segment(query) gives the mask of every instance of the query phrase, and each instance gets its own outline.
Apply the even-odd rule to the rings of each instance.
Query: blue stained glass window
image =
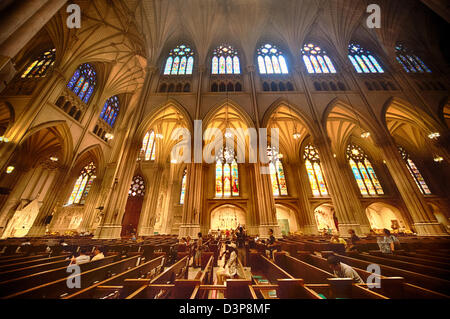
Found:
[[[363,48],[358,44],[350,43],[349,48],[349,58],[358,73],[384,73],[384,71],[377,59],[373,55],[370,51]]]
[[[336,70],[330,58],[326,55],[326,51],[316,45],[310,43],[303,46],[302,52],[303,60],[308,71],[308,73],[314,74],[315,73],[319,74],[324,73],[326,74],[331,73],[336,73]]]
[[[362,73],[362,71],[360,67],[353,56],[349,55],[349,58],[355,68],[358,73]]]
[[[180,45],[173,49],[169,53],[169,57],[167,58],[164,70],[164,75],[190,75],[192,74],[194,59],[194,54],[193,50],[189,47],[185,45]]]
[[[100,115],[101,120],[102,119],[112,127],[114,126],[116,118],[118,114],[120,109],[119,104],[119,100],[117,96],[113,96],[109,98],[108,98],[105,103],[102,111]]]
[[[289,73],[287,65],[286,60],[281,50],[275,46],[270,44],[266,44],[257,50],[258,62],[259,70],[260,74],[287,74]]]
[[[214,61],[213,64],[212,74],[240,74],[240,63],[238,51],[233,48],[233,47],[229,45],[223,44],[216,48],[213,52],[213,61],[218,60],[218,68],[214,68]]]
[[[217,57],[213,57],[212,62],[212,74],[218,74],[218,59]]]
[[[88,103],[94,91],[96,84],[96,72],[93,66],[87,63],[79,66],[73,75],[67,86],[70,89],[85,103]]]
[[[421,59],[410,50],[405,47],[401,44],[397,44],[396,48],[397,60],[403,67],[407,73],[412,73],[431,73],[431,71]]]

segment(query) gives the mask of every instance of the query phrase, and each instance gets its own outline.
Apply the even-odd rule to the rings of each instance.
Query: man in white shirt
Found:
[[[72,258],[71,264],[76,264],[78,265],[90,262],[90,256],[87,255],[85,251],[80,251],[80,253],[78,257],[74,258]]]
[[[96,247],[94,251],[94,256],[91,261],[94,261],[99,260],[105,258],[105,257],[102,251],[97,247]]]
[[[364,283],[363,281],[357,272],[350,266],[343,263],[339,261],[338,257],[334,255],[330,255],[327,260],[330,267],[333,271],[335,277],[340,278],[351,278],[353,279],[355,283]]]

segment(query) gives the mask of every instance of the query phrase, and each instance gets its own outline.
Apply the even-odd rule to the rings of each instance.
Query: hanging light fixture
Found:
[[[434,161],[438,163],[442,162],[444,160],[442,156],[437,155],[434,157]]]
[[[365,138],[366,139],[370,137],[371,135],[371,133],[369,132],[364,132],[362,133],[361,134],[361,138]]]
[[[49,158],[51,159],[50,160],[53,162],[57,162],[59,159],[57,157],[53,156]]]
[[[15,169],[15,167],[13,166],[8,166],[6,170],[7,175],[8,174],[11,174]]]
[[[108,140],[112,140],[114,137],[114,135],[110,133],[106,133],[108,134],[105,134],[105,138]]]
[[[0,136],[0,142],[7,143],[9,143],[9,139],[8,138],[4,136]]]
[[[440,137],[440,133],[436,132],[434,132],[428,135],[429,140],[430,139],[436,139]]]

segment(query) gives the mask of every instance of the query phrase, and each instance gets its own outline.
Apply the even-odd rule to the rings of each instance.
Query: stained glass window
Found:
[[[354,144],[349,144],[347,148],[347,158],[359,188],[362,195],[371,195],[369,196],[383,195],[384,193],[383,189],[377,177],[374,169],[368,157],[362,149],[362,148]]]
[[[348,56],[355,69],[358,73],[384,73],[383,69],[377,60],[372,54],[371,52],[361,47],[359,44],[351,43],[349,46],[349,51]]]
[[[34,78],[45,77],[46,74],[49,68],[54,65],[56,57],[56,49],[52,49],[44,52],[35,61],[31,63],[22,75],[21,78]]]
[[[312,145],[313,144],[308,144],[305,148],[304,156],[305,164],[313,195],[317,197],[320,196],[328,196],[328,190],[324,178],[323,172],[321,167],[319,154],[317,148]]]
[[[401,64],[406,72],[411,73],[430,73],[432,72],[419,57],[409,50],[405,48],[402,44],[397,44],[396,49],[397,61]]]
[[[239,180],[238,165],[233,151],[225,147],[216,158],[216,197],[232,197],[239,196]]]
[[[145,196],[145,182],[142,176],[138,175],[136,175],[135,177],[134,175],[128,194],[131,197],[141,197]]]
[[[119,101],[117,97],[118,96],[112,96],[106,100],[105,104],[102,111],[100,115],[101,120],[102,119],[112,127],[114,126],[117,116],[119,112]]]
[[[76,181],[72,192],[67,205],[78,204],[83,205],[91,188],[93,182],[96,177],[95,174],[96,168],[93,162],[84,167],[81,172],[79,177]]]
[[[183,175],[181,189],[180,200],[180,204],[183,205],[185,200],[186,189],[187,177],[187,171],[185,168]]]
[[[288,69],[286,61],[281,50],[280,50],[275,46],[270,44],[266,44],[257,50],[259,70],[261,74],[288,74]]]
[[[178,46],[170,51],[169,56],[166,61],[164,71],[164,75],[191,75],[193,70],[194,54],[193,50],[189,47],[183,44]]]
[[[277,151],[273,149],[268,149],[268,156],[270,161],[269,165],[271,181],[273,193],[274,196],[287,196],[288,194],[287,186],[285,176],[283,165],[280,158],[282,157]]]
[[[156,156],[155,149],[155,135],[154,131],[150,131],[148,132],[147,132],[143,140],[143,142],[141,150],[141,154],[143,154],[145,161],[155,160]]]
[[[79,66],[78,68],[67,85],[67,87],[73,91],[84,103],[88,103],[96,85],[96,72],[93,66],[87,63]]]
[[[320,47],[310,43],[311,44],[305,44],[302,51],[303,60],[308,71],[308,73],[315,73],[319,74],[324,73],[336,73],[336,70],[331,60],[327,55],[326,51],[321,48]]]
[[[399,150],[402,157],[405,162],[408,169],[413,178],[421,192],[425,195],[430,195],[432,194],[422,175],[417,167],[408,154],[405,149],[399,146]]]

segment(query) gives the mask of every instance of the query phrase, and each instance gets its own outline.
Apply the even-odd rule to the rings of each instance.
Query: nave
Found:
[[[217,273],[224,265],[226,244],[233,238],[217,239],[212,236],[204,238],[201,253],[201,264],[196,268],[192,257],[196,255],[196,242],[185,245],[173,235],[144,237],[138,241],[124,240],[102,240],[79,237],[66,238],[58,237],[51,238],[9,239],[0,241],[0,299],[7,299],[447,299],[450,295],[450,239],[443,237],[408,237],[400,238],[401,249],[396,249],[394,254],[387,255],[378,250],[376,239],[365,238],[355,245],[356,249],[351,251],[345,249],[345,245],[331,243],[323,236],[285,236],[275,242],[272,257],[267,246],[251,237],[247,237],[243,246],[239,250],[236,275],[226,280],[224,284],[217,284]],[[336,278],[326,260],[331,255],[337,256],[341,262],[353,267],[365,283],[356,283],[350,278]],[[70,257],[81,251],[88,251],[89,256],[99,246],[104,253],[104,258],[79,265],[81,273],[72,275],[67,272]],[[369,265],[379,265],[380,275],[372,275]],[[69,283],[80,283],[80,287],[70,288]],[[380,282],[380,287],[371,288],[370,284]]]

